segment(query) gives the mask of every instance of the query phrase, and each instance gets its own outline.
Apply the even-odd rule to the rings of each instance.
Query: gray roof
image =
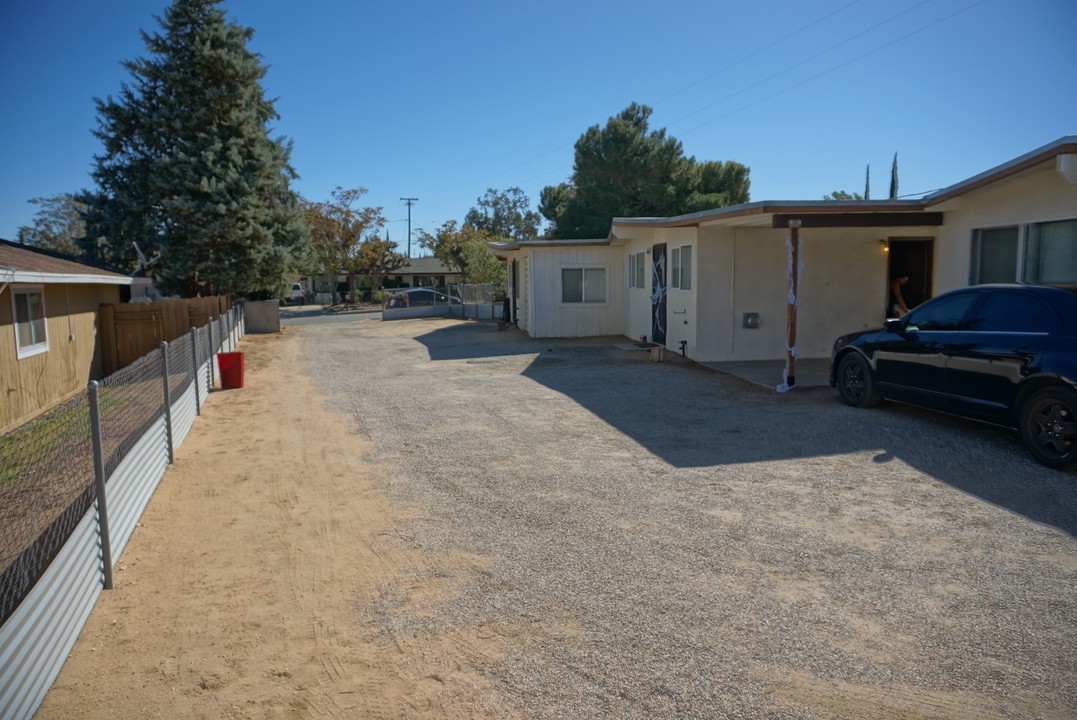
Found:
[[[441,260],[434,256],[428,256],[424,257],[409,258],[409,264],[398,269],[393,273],[402,275],[411,274],[455,274],[459,272],[452,269],[443,264]]]

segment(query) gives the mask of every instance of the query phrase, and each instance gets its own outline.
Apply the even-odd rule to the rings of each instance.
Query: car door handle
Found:
[[[925,345],[925,349],[932,352],[941,352],[944,346],[939,343],[928,343]]]

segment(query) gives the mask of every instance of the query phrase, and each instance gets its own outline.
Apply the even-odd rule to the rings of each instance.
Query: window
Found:
[[[972,261],[971,284],[977,284],[999,282],[1014,282],[1017,277],[1017,269],[1019,230],[1018,226],[978,230],[974,231]]]
[[[646,262],[645,252],[640,252],[629,255],[629,288],[645,288],[646,266]]]
[[[1024,281],[1030,283],[1077,283],[1077,219],[1057,222],[1036,223],[1028,225],[1025,252]]]
[[[562,268],[562,303],[606,303],[606,268]]]
[[[46,352],[48,348],[43,290],[39,287],[27,287],[29,288],[13,289],[12,295],[17,349],[17,357],[20,359]]]
[[[1044,333],[1052,331],[1058,323],[1057,315],[1041,298],[1016,292],[992,292],[970,320],[968,330],[981,332],[1018,333]]]
[[[1032,223],[1025,225],[973,230],[970,284],[1021,281],[1034,284],[1061,283],[1077,283],[1077,219]]]
[[[963,318],[974,302],[983,296],[977,292],[970,291],[951,295],[929,302],[913,311],[908,317],[906,327],[909,332],[940,331],[950,331],[957,330]]]
[[[671,249],[671,259],[670,263],[671,271],[671,279],[670,286],[682,290],[690,290],[692,287],[691,281],[692,273],[692,246],[687,245]]]

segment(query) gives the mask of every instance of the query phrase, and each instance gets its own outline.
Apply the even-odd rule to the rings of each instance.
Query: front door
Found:
[[[651,341],[665,346],[666,340],[666,243],[654,245],[652,249],[652,318]]]
[[[933,273],[933,238],[890,237],[888,241],[889,253],[889,273],[888,282],[898,275],[908,276],[909,280],[903,285],[901,290],[904,301],[909,309],[915,308],[932,297]],[[887,310],[890,304],[888,299]]]

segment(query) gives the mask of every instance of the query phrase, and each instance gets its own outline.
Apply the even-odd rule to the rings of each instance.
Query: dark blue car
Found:
[[[837,388],[843,401],[852,406],[867,407],[889,399],[1018,429],[1025,447],[1042,464],[1063,469],[1077,464],[1077,286],[998,285],[972,286],[935,297],[899,319],[888,319],[883,329],[848,334],[835,340],[831,360],[830,385]]]

